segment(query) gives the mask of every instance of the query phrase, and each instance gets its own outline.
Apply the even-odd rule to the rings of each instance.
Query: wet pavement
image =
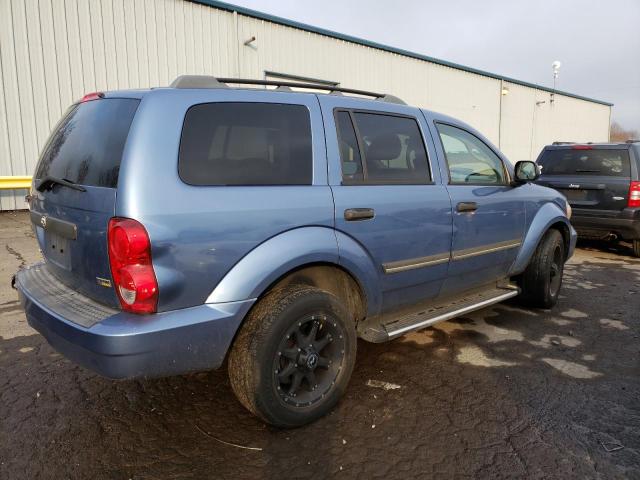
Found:
[[[79,478],[105,479],[268,478],[485,478],[640,478],[640,259],[633,259],[627,245],[582,244],[567,267],[561,301],[553,311],[520,309],[516,303],[501,304],[383,344],[358,343],[358,359],[347,395],[331,414],[309,426],[293,430],[270,429],[246,412],[233,396],[225,370],[147,381],[108,381],[61,358],[27,323],[8,282],[18,266],[36,261],[40,257],[25,213],[0,213],[0,479]]]

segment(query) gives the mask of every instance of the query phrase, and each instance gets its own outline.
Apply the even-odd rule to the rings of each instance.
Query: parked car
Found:
[[[167,88],[89,94],[70,108],[51,136],[35,172],[30,203],[32,223],[45,261],[19,271],[14,279],[30,324],[45,336],[51,345],[75,362],[110,378],[164,376],[220,367],[227,357],[231,386],[242,404],[266,422],[282,427],[300,426],[330,411],[344,392],[354,367],[357,338],[377,343],[519,295],[529,305],[550,309],[557,301],[565,261],[572,255],[576,239],[565,198],[556,191],[533,184],[538,172],[534,162],[519,162],[514,168],[492,144],[472,127],[449,117],[406,105],[392,96],[306,84],[307,92],[287,91],[288,83],[273,89],[230,88],[227,84],[270,85],[275,82],[183,76]],[[311,93],[308,88],[333,90],[330,94]]]
[[[635,256],[640,257],[640,141],[631,141],[624,143],[579,144],[566,142],[560,142],[544,147],[537,160],[543,173],[536,183],[554,188],[566,196],[573,210],[572,222],[580,237],[607,240],[625,240],[631,242]]]

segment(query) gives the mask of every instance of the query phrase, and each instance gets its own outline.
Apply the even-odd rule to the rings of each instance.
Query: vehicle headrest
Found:
[[[398,135],[391,133],[384,133],[375,137],[367,149],[367,161],[386,160],[395,159],[401,154],[402,146]]]

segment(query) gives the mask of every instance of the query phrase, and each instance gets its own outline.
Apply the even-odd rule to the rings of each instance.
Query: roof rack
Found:
[[[182,89],[219,88],[228,88],[228,84],[276,86],[281,90],[290,90],[291,87],[321,90],[327,91],[332,94],[337,94],[346,93],[371,97],[381,101],[405,105],[407,104],[397,97],[392,95],[367,91],[320,84],[271,80],[261,80],[237,78],[217,78],[212,76],[198,75],[183,75],[178,77],[171,83],[170,87]]]
[[[600,145],[615,144],[628,143],[626,144],[640,143],[640,139],[629,139],[631,140],[621,141],[599,142],[580,142],[558,141],[554,141],[551,145],[573,145],[577,144],[586,145]]]

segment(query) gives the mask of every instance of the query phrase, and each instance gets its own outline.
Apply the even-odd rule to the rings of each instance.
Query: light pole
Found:
[[[554,101],[554,97],[556,89],[557,81],[559,74],[559,70],[562,64],[559,60],[557,60],[552,63],[553,75],[553,91],[551,94],[550,102],[552,105]]]

